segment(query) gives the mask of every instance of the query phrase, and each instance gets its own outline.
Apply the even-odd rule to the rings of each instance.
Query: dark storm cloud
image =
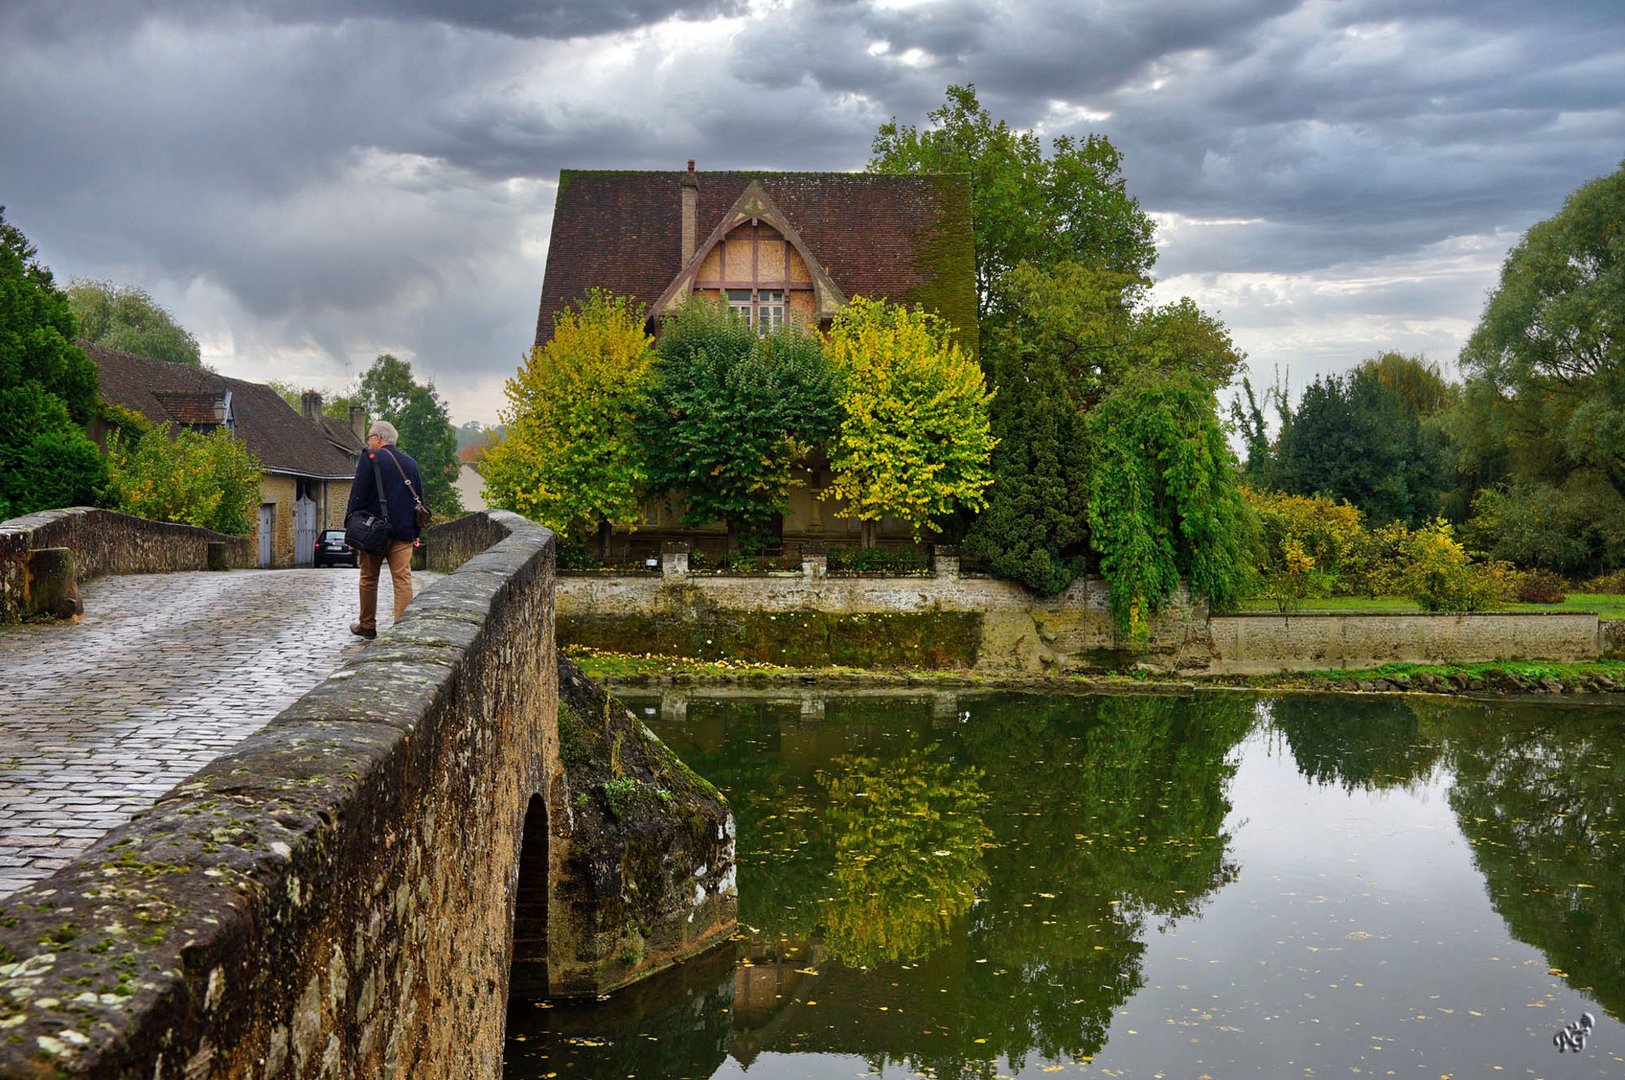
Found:
[[[121,0],[9,0],[10,15],[0,16],[0,27],[48,41],[66,36],[119,33],[158,19],[186,26],[241,17],[277,24],[333,26],[357,19],[374,19],[397,23],[434,23],[521,38],[563,39],[624,31],[674,18],[701,20],[739,14],[745,6],[740,0],[641,0],[552,0],[546,3],[535,0],[146,0],[140,4]]]
[[[1122,150],[1129,190],[1164,220],[1158,276],[1223,310],[1257,360],[1330,366],[1371,354],[1373,341],[1437,351],[1472,320],[1505,246],[1583,181],[1614,168],[1625,151],[1625,17],[1614,3],[1587,0],[1548,9],[1491,0],[1173,0],[1080,3],[1075,0],[657,0],[437,3],[426,0],[150,0],[15,0],[0,6],[0,199],[61,275],[109,276],[147,286],[234,357],[280,356],[345,379],[381,349],[413,356],[464,416],[494,417],[500,376],[511,373],[533,322],[556,174],[560,168],[724,168],[861,169],[879,122],[922,123],[949,83],[973,83],[991,114],[1047,134],[1103,132]]]

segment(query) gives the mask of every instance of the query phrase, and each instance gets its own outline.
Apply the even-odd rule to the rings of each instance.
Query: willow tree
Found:
[[[984,491],[993,480],[988,461],[994,445],[988,418],[989,394],[980,368],[954,344],[949,326],[933,315],[858,296],[850,301],[835,318],[824,344],[829,361],[840,378],[840,424],[828,453],[835,478],[829,492],[847,501],[851,514],[863,523],[863,546],[873,547],[878,519],[893,515],[909,525],[917,539],[938,520],[961,508],[978,509],[985,505]]]
[[[1089,513],[1092,548],[1098,553],[1101,571],[1110,584],[1110,603],[1115,620],[1132,642],[1143,642],[1148,637],[1150,615],[1164,605],[1185,579],[1191,594],[1206,596],[1212,606],[1222,608],[1239,601],[1247,581],[1252,523],[1237,483],[1237,466],[1218,415],[1213,388],[1188,371],[1157,375],[1148,370],[1101,401],[1088,415],[1087,426],[1092,448]]]
[[[507,405],[500,415],[506,437],[484,451],[482,460],[486,499],[554,529],[565,542],[580,544],[595,531],[606,557],[612,530],[635,528],[649,469],[633,427],[648,403],[648,377],[654,357],[643,308],[628,298],[595,289],[556,316],[551,338],[533,351],[504,388]]]

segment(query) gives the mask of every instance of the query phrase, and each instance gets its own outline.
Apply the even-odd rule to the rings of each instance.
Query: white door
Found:
[[[294,561],[295,565],[314,565],[314,546],[316,538],[317,503],[306,494],[295,502],[296,531]]]
[[[263,567],[269,567],[272,563],[272,543],[275,504],[261,504],[259,515],[259,557],[258,566]]]

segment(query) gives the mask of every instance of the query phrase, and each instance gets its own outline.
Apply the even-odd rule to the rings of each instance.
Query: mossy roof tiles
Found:
[[[976,311],[968,179],[963,176],[715,171],[697,173],[697,238],[710,234],[753,179],[781,210],[843,294],[903,301],[927,295],[938,299],[935,308]],[[593,287],[601,287],[651,306],[681,271],[681,171],[566,171],[561,172],[537,325],[538,345],[550,336],[555,314]]]

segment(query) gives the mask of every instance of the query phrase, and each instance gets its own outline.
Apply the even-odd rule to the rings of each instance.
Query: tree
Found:
[[[993,479],[987,463],[994,444],[988,426],[988,393],[980,368],[953,343],[948,326],[932,315],[857,296],[837,314],[826,340],[826,354],[840,381],[840,424],[828,453],[835,478],[830,493],[847,501],[852,515],[862,520],[864,547],[874,547],[875,525],[882,516],[895,516],[910,525],[915,537],[958,508],[977,509],[985,505],[984,491]]]
[[[501,416],[507,436],[483,453],[486,498],[495,506],[511,509],[556,530],[564,540],[578,543],[597,529],[606,557],[612,528],[632,529],[638,523],[640,502],[650,474],[634,426],[647,405],[648,377],[653,362],[652,339],[644,332],[645,310],[631,299],[596,290],[557,315],[549,342],[535,350],[503,390],[508,403]]]
[[[1097,479],[1124,480],[1129,474],[1108,466],[1104,453],[1135,474],[1162,468],[1140,455],[1165,453],[1156,447],[1119,443],[1098,411],[1137,388],[1155,392],[1146,402],[1166,411],[1167,437],[1199,444],[1220,428],[1213,396],[1242,363],[1223,325],[1186,299],[1160,308],[1143,308],[1144,286],[1134,276],[1077,263],[1063,263],[1047,268],[1021,266],[1000,280],[1005,306],[988,320],[983,357],[994,378],[993,425],[1000,444],[995,451],[988,509],[971,525],[966,548],[999,572],[1047,596],[1061,591],[1081,572],[1090,549],[1103,556],[1101,568],[1116,589],[1114,574],[1142,564],[1127,553],[1139,544],[1158,545],[1154,537],[1134,530],[1158,526],[1154,515],[1113,522],[1111,536],[1098,534],[1095,524],[1125,492],[1096,487]],[[1215,457],[1212,488],[1199,497],[1239,506],[1234,479]],[[1172,547],[1158,565],[1175,572],[1192,561]],[[1159,584],[1144,595],[1154,608],[1168,595]],[[1157,395],[1178,387],[1178,405]],[[1109,407],[1112,417],[1122,410],[1121,401]],[[1192,505],[1193,522],[1205,512]]]
[[[1555,216],[1532,227],[1509,254],[1477,326],[1460,358],[1468,381],[1457,429],[1463,440],[1463,463],[1485,485],[1501,483],[1550,505],[1595,501],[1598,490],[1608,488],[1608,515],[1616,518],[1625,499],[1625,306],[1625,168],[1575,190]]]
[[[1442,380],[1436,367],[1420,357],[1404,357],[1390,352],[1366,361],[1345,375],[1319,377],[1306,388],[1296,409],[1282,406],[1282,423],[1267,476],[1281,491],[1301,495],[1321,494],[1355,503],[1377,524],[1398,520],[1414,527],[1432,519],[1439,511],[1442,492],[1448,487],[1451,469],[1448,444],[1440,412],[1454,400],[1455,391]]]
[[[692,528],[719,521],[726,524],[730,551],[761,546],[774,534],[774,519],[787,508],[793,466],[833,433],[837,424],[837,380],[815,337],[791,325],[763,337],[721,305],[696,297],[663,320],[649,401],[639,428],[645,441],[653,489],[679,493],[687,499],[683,523]]]
[[[201,367],[200,347],[194,336],[177,323],[172,314],[142,288],[105,281],[73,279],[66,290],[70,307],[78,323],[80,337],[103,346],[163,361]]]
[[[1133,332],[1129,301],[1141,292],[1136,279],[1072,262],[1045,271],[1025,264],[1005,276],[999,285],[1008,302],[983,336],[982,360],[995,390],[990,407],[991,431],[997,442],[990,462],[995,481],[987,494],[988,504],[971,525],[964,541],[967,553],[982,560],[994,574],[1017,581],[1043,596],[1059,594],[1083,571],[1088,541],[1088,436],[1083,422],[1088,409],[1101,399],[1125,358]]]
[[[1236,463],[1218,417],[1213,388],[1191,372],[1156,373],[1145,368],[1090,412],[1086,424],[1092,447],[1089,517],[1092,547],[1099,554],[1101,571],[1110,584],[1113,616],[1132,642],[1146,640],[1150,617],[1177,589],[1183,576],[1192,595],[1206,595],[1214,608],[1232,607],[1246,588],[1253,524],[1237,486]]]
[[[263,465],[242,442],[221,428],[207,435],[184,429],[172,437],[161,427],[153,427],[131,443],[116,437],[109,447],[109,499],[115,510],[149,519],[186,524],[239,536],[251,532],[256,525]]]
[[[1470,376],[1487,381],[1510,406],[1515,418],[1511,437],[1527,452],[1520,471],[1542,470],[1550,478],[1578,468],[1595,469],[1625,496],[1625,312],[1625,167],[1574,192],[1557,215],[1534,226],[1509,254],[1480,321],[1461,357]]]
[[[413,378],[410,364],[386,353],[380,355],[362,377],[357,396],[371,420],[386,420],[397,428],[401,448],[418,462],[425,491],[421,493],[426,503],[436,515],[460,514],[463,510],[454,485],[459,467],[455,454],[455,437],[445,405],[431,384],[420,384]]]
[[[353,383],[336,393],[323,395],[321,413],[327,418],[348,423],[352,407],[363,407],[358,384]],[[274,390],[292,409],[303,414],[303,396],[307,389],[294,382],[283,380],[268,380],[263,384]]]
[[[37,251],[20,231],[6,222],[0,206],[0,520],[44,509],[95,503],[107,476],[99,450],[82,433],[96,411],[98,392],[95,366],[74,343],[75,323],[66,298],[56,286],[50,270],[37,262]]]
[[[869,171],[884,173],[968,173],[972,191],[979,314],[984,316],[1001,308],[1000,278],[1023,262],[1041,268],[1072,260],[1142,279],[1155,261],[1154,224],[1125,189],[1120,154],[1106,137],[1092,134],[1079,141],[1067,135],[1054,138],[1049,158],[1035,133],[1011,130],[1003,120],[995,122],[977,100],[974,85],[948,86],[945,105],[929,113],[925,130],[891,120],[880,127],[873,141]]]

